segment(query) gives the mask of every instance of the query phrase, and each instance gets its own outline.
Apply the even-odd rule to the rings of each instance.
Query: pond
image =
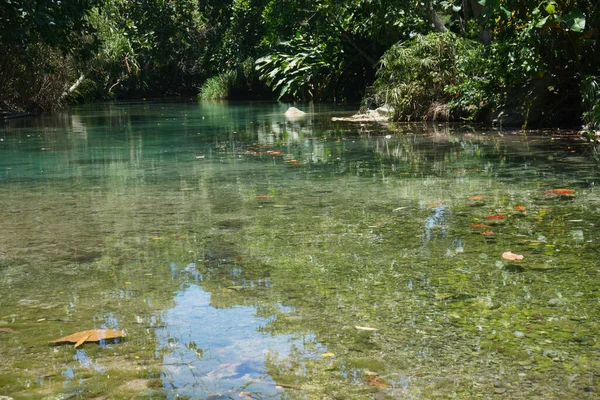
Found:
[[[595,398],[599,392],[600,346],[597,339],[600,317],[600,214],[599,169],[591,148],[561,131],[519,133],[465,126],[355,124],[331,121],[331,116],[350,115],[354,107],[299,105],[309,114],[295,121],[284,118],[285,103],[143,102],[80,106],[61,113],[5,123],[0,130],[0,394],[15,399],[163,399],[492,398]],[[49,342],[83,330],[123,330],[125,338],[58,345]]]

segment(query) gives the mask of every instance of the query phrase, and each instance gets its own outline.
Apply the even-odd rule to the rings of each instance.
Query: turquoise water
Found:
[[[8,122],[0,130],[0,395],[22,398],[430,398],[434,397],[597,398],[599,361],[597,340],[600,208],[598,163],[590,146],[558,131],[519,133],[443,125],[403,125],[391,128],[370,124],[331,122],[331,117],[352,114],[353,108],[327,105],[299,106],[309,114],[298,121],[285,119],[286,104],[254,103],[131,102],[76,107],[64,113]],[[105,328],[124,330],[126,337],[118,341],[52,346],[49,341],[80,331]],[[518,261],[502,258],[507,251],[524,257]]]

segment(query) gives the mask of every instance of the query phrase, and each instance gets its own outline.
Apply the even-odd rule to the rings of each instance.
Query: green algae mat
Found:
[[[563,132],[510,132],[466,126],[349,124],[330,120],[351,113],[352,108],[327,105],[299,105],[308,115],[295,121],[284,118],[287,105],[267,103],[180,103],[134,102],[90,105],[58,114],[14,121],[0,126],[0,396],[16,399],[226,399],[598,398],[599,385],[600,255],[600,176],[595,149]],[[50,343],[70,335],[73,343]]]

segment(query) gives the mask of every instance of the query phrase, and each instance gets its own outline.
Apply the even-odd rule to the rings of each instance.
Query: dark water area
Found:
[[[89,105],[57,114],[6,122],[0,130],[0,395],[18,399],[335,399],[490,398],[598,398],[600,361],[599,329],[600,221],[599,164],[591,146],[559,131],[522,133],[453,125],[383,125],[332,122],[330,117],[352,114],[354,106],[300,105],[308,113],[303,119],[285,119],[286,104],[205,102],[195,103],[130,102]],[[53,346],[50,341],[84,330],[123,330],[125,338]]]

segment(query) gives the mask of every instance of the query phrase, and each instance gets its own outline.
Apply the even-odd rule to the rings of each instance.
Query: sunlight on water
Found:
[[[331,117],[348,114],[353,108],[324,105],[301,106],[309,113],[305,119],[286,120],[284,104],[131,102],[90,105],[54,115],[12,121],[0,127],[0,396],[20,398],[385,398],[479,397],[576,398],[598,397],[597,357],[600,206],[598,165],[591,147],[560,132],[523,134],[444,125],[402,125],[391,129],[378,125],[331,122]],[[88,329],[125,330],[123,340],[52,346],[49,341]]]

